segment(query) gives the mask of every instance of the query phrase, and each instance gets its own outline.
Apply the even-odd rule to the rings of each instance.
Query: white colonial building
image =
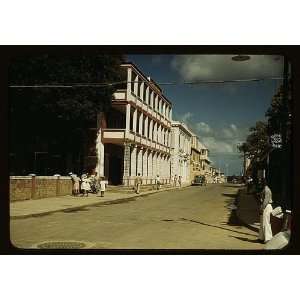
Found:
[[[96,170],[99,175],[107,177],[110,184],[114,184],[133,185],[135,178],[139,172],[143,179],[143,184],[149,184],[154,183],[154,178],[159,174],[161,179],[165,183],[170,182],[171,162],[171,155],[170,151],[171,137],[172,103],[163,95],[161,88],[151,79],[146,77],[134,64],[129,63],[120,65],[124,71],[124,81],[128,81],[115,92],[111,111],[99,114],[98,123],[99,132],[97,142],[97,150],[98,162]]]
[[[190,165],[191,143],[191,139],[193,134],[184,123],[173,121],[172,124],[172,128],[171,132],[172,136],[171,143],[171,173],[172,179],[176,175],[182,177],[182,183],[190,183]]]

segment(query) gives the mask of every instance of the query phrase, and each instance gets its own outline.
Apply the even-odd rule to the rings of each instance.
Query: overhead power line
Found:
[[[121,84],[126,84],[137,83],[134,81],[120,81],[116,82],[94,83],[73,83],[51,84],[46,84],[16,85],[9,85],[10,88],[71,88],[94,87],[106,87],[113,86]],[[200,80],[196,81],[170,82],[162,82],[156,84],[160,85],[190,85],[213,84],[234,83],[255,82],[269,80],[283,80],[283,77],[266,77],[262,78],[241,79],[225,80]]]

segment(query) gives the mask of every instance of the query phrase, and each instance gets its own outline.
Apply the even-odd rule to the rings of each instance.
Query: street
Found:
[[[88,248],[105,249],[246,249],[262,249],[263,245],[256,242],[257,236],[256,232],[234,221],[229,206],[233,203],[238,189],[238,185],[222,184],[212,184],[205,186],[194,186],[176,190],[167,191],[131,199],[98,205],[67,212],[58,212],[43,216],[11,220],[11,241],[18,248],[31,248],[42,242],[51,241],[78,241],[89,244]]]

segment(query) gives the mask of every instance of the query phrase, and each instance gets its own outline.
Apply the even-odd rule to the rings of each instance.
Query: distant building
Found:
[[[163,182],[169,182],[170,178],[171,152],[170,154],[171,132],[172,104],[163,94],[161,88],[151,79],[146,77],[134,64],[127,63],[121,65],[124,71],[124,78],[127,83],[122,86],[114,93],[114,97],[112,101],[112,108],[109,112],[99,114],[98,124],[99,132],[97,142],[97,152],[98,160],[96,171],[102,176],[106,176],[110,184],[114,184],[133,185],[135,177],[140,173],[143,180],[143,184],[149,184],[153,183],[157,173]]]
[[[207,179],[207,182],[212,182],[213,173],[213,169],[211,165],[211,162],[208,156],[209,152],[209,151],[207,148],[207,147],[200,143],[200,157],[201,171],[201,175],[205,175]]]
[[[182,177],[182,183],[190,183],[191,180],[190,175],[190,164],[191,142],[192,136],[193,134],[184,123],[174,121],[172,123],[172,127],[171,134],[172,132],[171,147],[171,173],[172,179],[176,175]]]
[[[202,175],[201,158],[201,154],[202,144],[201,144],[198,136],[194,135],[193,134],[191,141],[191,147],[190,166],[190,179],[193,180],[195,176],[200,175]]]

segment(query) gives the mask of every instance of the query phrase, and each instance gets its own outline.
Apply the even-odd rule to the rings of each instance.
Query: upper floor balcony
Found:
[[[170,128],[171,126],[171,122],[168,118],[158,111],[155,110],[151,105],[146,103],[139,97],[130,92],[129,94],[127,90],[123,89],[125,90],[118,90],[114,93],[114,97],[112,101],[113,108],[120,105],[124,105],[128,103],[131,104],[132,107],[136,108],[143,113],[156,121],[161,123],[166,127]]]
[[[145,147],[154,150],[162,152],[169,154],[171,149],[167,146],[155,141],[153,141],[148,138],[137,133],[135,133],[131,131],[126,131],[126,129],[102,129],[102,142],[105,143],[119,144],[122,145],[125,143],[131,143],[141,147]]]

